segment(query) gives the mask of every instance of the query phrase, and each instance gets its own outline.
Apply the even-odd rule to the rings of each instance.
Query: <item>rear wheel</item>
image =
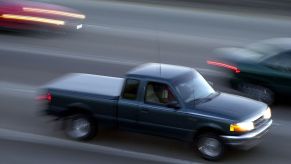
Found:
[[[224,154],[224,144],[218,135],[214,133],[206,133],[198,136],[196,140],[196,149],[203,158],[207,160],[215,161],[221,159]]]
[[[255,99],[256,100],[261,101],[269,105],[271,105],[274,101],[274,93],[269,89],[265,87],[252,84],[246,83],[240,83],[238,89],[241,91],[251,98]]]
[[[77,140],[88,140],[94,138],[97,132],[97,127],[95,121],[89,116],[81,114],[75,114],[77,115],[68,116],[66,120],[65,121],[65,129],[66,135],[72,139]]]

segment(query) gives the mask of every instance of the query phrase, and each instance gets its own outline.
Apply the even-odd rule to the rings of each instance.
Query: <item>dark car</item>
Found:
[[[154,63],[143,65],[127,73],[126,78],[120,78],[86,74],[71,74],[48,84],[41,89],[42,95],[38,98],[45,101],[45,114],[57,117],[64,121],[66,129],[66,134],[71,138],[78,140],[85,140],[94,137],[100,125],[107,126],[166,137],[180,140],[195,144],[195,149],[200,153],[203,158],[210,160],[216,160],[222,157],[224,150],[227,146],[231,146],[242,149],[248,149],[258,144],[262,137],[265,135],[272,123],[270,108],[264,103],[243,97],[219,92],[216,92],[196,70],[186,67]]]
[[[76,30],[82,28],[82,20],[85,19],[85,15],[82,14],[78,11],[66,7],[44,3],[24,0],[0,0],[0,28],[7,30],[64,30],[62,29],[69,30]]]
[[[274,98],[278,98],[283,97],[287,98],[291,96],[291,38],[281,38],[279,39],[275,39],[267,40],[253,44],[244,48],[224,48],[217,51],[217,56],[207,61],[208,64],[226,72],[231,76],[230,81],[232,87],[243,92],[250,97],[270,104],[274,102]]]

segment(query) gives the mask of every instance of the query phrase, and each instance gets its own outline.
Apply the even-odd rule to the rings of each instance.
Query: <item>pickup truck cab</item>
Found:
[[[121,129],[128,129],[144,133],[182,140],[191,143],[195,142],[195,148],[203,158],[210,160],[216,160],[222,157],[226,147],[230,146],[244,149],[248,149],[256,145],[267,132],[272,123],[270,108],[264,103],[243,97],[215,91],[201,75],[195,69],[186,67],[163,64],[158,64],[152,63],[140,66],[132,70],[126,74],[125,78],[120,78],[86,74],[70,74],[54,81],[48,84],[42,88],[41,94],[38,98],[45,102],[45,113],[62,119],[65,123],[65,132],[70,138],[78,140],[88,140],[95,136],[100,125],[109,125],[117,127]]]

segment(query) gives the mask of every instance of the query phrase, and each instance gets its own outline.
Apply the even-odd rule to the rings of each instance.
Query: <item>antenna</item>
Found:
[[[162,65],[161,67],[162,60],[161,53],[161,49],[159,36],[159,32],[156,24],[156,37],[155,37],[157,44],[158,56],[158,60],[160,61],[158,61],[160,66],[159,69],[160,76],[163,76],[161,75],[162,73],[162,69],[161,71],[162,67],[161,69]]]

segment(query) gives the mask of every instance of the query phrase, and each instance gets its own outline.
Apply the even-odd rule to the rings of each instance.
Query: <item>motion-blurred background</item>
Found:
[[[180,142],[142,135],[106,130],[92,142],[85,144],[68,141],[59,129],[59,124],[40,116],[38,105],[34,98],[36,93],[36,88],[55,78],[71,72],[79,72],[121,77],[126,71],[140,64],[150,62],[159,62],[194,67],[213,83],[217,90],[239,94],[263,100],[262,96],[268,96],[276,101],[272,104],[274,123],[270,133],[260,146],[247,152],[231,151],[223,163],[286,163],[290,160],[291,112],[289,103],[291,86],[290,46],[291,22],[291,1],[287,0],[131,0],[50,0],[28,1],[0,0],[0,148],[0,163],[66,163],[145,163],[150,157],[159,162],[171,163],[204,162],[191,150],[191,146]],[[281,102],[277,92],[285,91],[284,96],[287,101]],[[239,79],[239,85],[233,86],[230,79]],[[227,47],[236,47],[223,51],[219,51]],[[235,69],[239,69],[240,73],[236,73]]]

